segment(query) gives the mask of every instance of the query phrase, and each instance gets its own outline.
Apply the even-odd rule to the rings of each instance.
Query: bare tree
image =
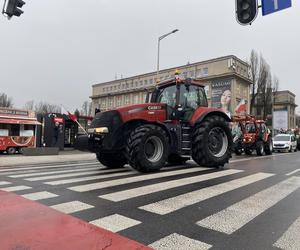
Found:
[[[80,113],[82,114],[80,115],[89,116],[92,114],[92,102],[85,101],[82,105],[82,108]]]
[[[279,85],[279,81],[277,77],[272,78],[271,70],[270,67],[261,54],[258,58],[258,54],[253,50],[252,50],[250,58],[251,75],[253,82],[251,89],[250,114],[253,114],[253,108],[256,107],[256,110],[261,109],[262,117],[264,119],[266,119],[268,114],[272,113],[273,94],[278,90]]]
[[[9,97],[4,93],[0,93],[0,107],[11,107],[13,106],[12,99],[13,98]]]
[[[46,103],[48,102],[40,102],[35,105],[35,112],[38,113],[44,113],[42,114],[49,113],[61,113],[61,107],[57,105]]]
[[[24,106],[24,109],[33,111],[34,109],[34,100],[30,100],[32,101],[27,101]]]

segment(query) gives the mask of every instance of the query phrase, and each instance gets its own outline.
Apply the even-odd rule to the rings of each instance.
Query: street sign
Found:
[[[263,16],[274,13],[275,12],[280,11],[284,9],[288,8],[292,6],[292,0],[262,0],[262,12]]]

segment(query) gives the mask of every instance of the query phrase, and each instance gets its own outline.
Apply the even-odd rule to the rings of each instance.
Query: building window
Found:
[[[144,80],[144,85],[147,85],[148,84],[148,80]],[[141,83],[141,85],[142,85],[142,84]]]
[[[208,76],[208,68],[203,68],[203,76]]]
[[[126,83],[126,89],[130,88],[129,87],[129,83]]]
[[[135,82],[135,87],[138,87],[138,81]]]
[[[149,82],[149,84],[153,84],[153,79],[150,79]]]
[[[125,105],[128,105],[130,102],[130,95],[126,95],[125,98]]]
[[[195,71],[190,71],[189,74],[190,77],[194,77],[195,75]]]
[[[197,69],[196,73],[196,77],[201,77],[202,71],[201,69]]]

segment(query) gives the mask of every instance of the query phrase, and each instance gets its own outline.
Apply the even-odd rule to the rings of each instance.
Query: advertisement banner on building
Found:
[[[232,92],[231,94],[232,79],[223,79],[219,80],[216,80],[212,81],[211,88],[211,93],[212,107],[222,108],[223,111],[229,115],[231,114],[231,100]]]
[[[287,130],[288,128],[288,111],[286,110],[276,110],[278,111],[274,111],[273,115],[274,129],[277,130]]]

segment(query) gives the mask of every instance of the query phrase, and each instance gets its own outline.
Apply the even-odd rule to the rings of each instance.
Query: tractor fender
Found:
[[[225,113],[223,111],[214,109],[214,110],[205,111],[200,113],[195,117],[193,115],[191,122],[192,125],[198,124],[200,123],[208,117],[211,116],[220,116],[224,118],[227,122],[231,122],[232,121],[230,117]]]
[[[149,124],[158,126],[162,128],[167,134],[170,140],[172,139],[171,133],[167,126],[163,123],[158,121],[157,122],[153,122],[141,119],[134,119],[129,121],[125,123],[124,123],[120,129],[121,132],[122,130],[123,135],[127,136],[126,135],[126,132],[134,129],[139,126]]]

